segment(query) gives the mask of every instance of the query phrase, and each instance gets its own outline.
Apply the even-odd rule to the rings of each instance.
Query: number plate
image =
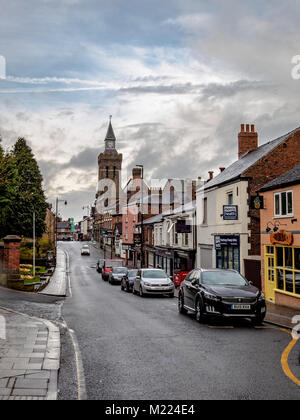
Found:
[[[235,305],[231,305],[231,309],[234,310],[249,310],[251,309],[251,305],[237,304],[233,304]]]

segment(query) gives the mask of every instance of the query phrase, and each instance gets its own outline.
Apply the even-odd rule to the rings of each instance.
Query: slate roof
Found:
[[[266,143],[262,145],[255,150],[248,153],[236,161],[217,176],[206,184],[204,188],[206,190],[239,178],[244,172],[265,156],[279,145],[287,140],[293,134],[300,130],[300,126],[298,128],[276,139]]]
[[[300,183],[300,164],[299,164],[291,170],[282,175],[263,186],[260,191],[267,191],[272,190],[291,185],[298,184]]]
[[[116,140],[116,139],[112,126],[111,122],[110,120],[109,124],[105,140]]]

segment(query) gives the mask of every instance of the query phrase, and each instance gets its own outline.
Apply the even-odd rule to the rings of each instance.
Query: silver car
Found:
[[[142,296],[150,294],[166,294],[173,298],[174,296],[175,287],[173,282],[162,269],[142,269],[138,271],[138,272],[136,277],[134,281],[133,289],[133,293]]]

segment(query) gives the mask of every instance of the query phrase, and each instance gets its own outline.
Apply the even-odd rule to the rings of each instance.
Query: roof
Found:
[[[106,136],[105,140],[116,140],[116,138],[112,127],[111,120],[110,120]]]
[[[299,164],[291,170],[283,174],[282,175],[263,186],[260,191],[267,191],[290,185],[292,185],[300,183],[300,164]]]
[[[183,211],[186,212],[192,211],[196,206],[196,202],[195,200],[191,202],[190,202],[183,206],[183,209],[181,205],[179,207],[173,210],[168,210],[164,212],[150,218],[143,221],[143,224],[146,225],[162,222],[165,217],[183,213]],[[141,223],[136,224],[141,226]]]
[[[228,182],[238,178],[248,169],[273,150],[279,145],[287,140],[293,134],[300,130],[300,126],[298,128],[274,140],[268,142],[262,145],[256,149],[248,153],[236,161],[221,173],[213,179],[206,184],[204,188],[206,190]]]

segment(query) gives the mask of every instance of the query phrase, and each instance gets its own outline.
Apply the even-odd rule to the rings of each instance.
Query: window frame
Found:
[[[274,195],[274,217],[277,218],[289,218],[294,217],[294,191],[292,190],[284,190],[286,191],[275,192]],[[286,215],[282,214],[282,197],[284,193],[286,196],[286,209],[287,213],[285,214]],[[288,210],[288,195],[291,194],[292,196],[292,213],[289,213]],[[276,198],[279,197],[279,214],[276,213]]]

